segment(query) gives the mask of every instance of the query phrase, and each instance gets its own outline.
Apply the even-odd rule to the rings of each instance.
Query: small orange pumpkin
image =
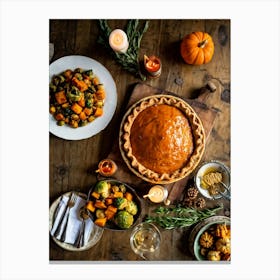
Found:
[[[193,32],[184,37],[181,43],[180,50],[181,55],[185,62],[192,65],[200,65],[205,64],[211,61],[212,58],[214,53],[214,43],[211,36],[207,33],[203,32]]]

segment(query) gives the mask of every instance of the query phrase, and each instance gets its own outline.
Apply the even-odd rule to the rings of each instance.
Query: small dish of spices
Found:
[[[230,173],[229,169],[226,165],[221,162],[213,160],[208,162],[203,163],[198,169],[195,176],[195,183],[197,188],[201,194],[205,197],[209,199],[219,199],[223,197],[223,194],[226,195],[230,186]]]

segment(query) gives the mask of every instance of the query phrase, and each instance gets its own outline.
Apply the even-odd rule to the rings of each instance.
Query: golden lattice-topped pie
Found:
[[[154,95],[141,100],[131,107],[123,118],[120,131],[120,148],[122,156],[130,169],[139,177],[147,181],[155,183],[170,183],[181,179],[190,174],[198,164],[203,154],[205,145],[205,138],[203,126],[200,120],[190,105],[181,99],[170,95]]]

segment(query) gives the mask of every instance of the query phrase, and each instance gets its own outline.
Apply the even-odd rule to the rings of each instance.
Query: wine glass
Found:
[[[132,232],[130,238],[130,244],[133,251],[144,259],[149,260],[154,259],[159,252],[160,245],[161,241],[161,234],[159,230],[154,224],[148,223],[143,222],[135,227]]]

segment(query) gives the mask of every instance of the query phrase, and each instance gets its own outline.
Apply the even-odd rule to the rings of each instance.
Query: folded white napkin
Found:
[[[84,206],[87,201],[79,196],[78,196],[74,207],[70,208],[68,222],[66,230],[65,238],[64,243],[74,244],[77,238],[82,224],[82,220],[80,219],[79,212],[80,208]],[[53,226],[50,233],[53,237],[58,226],[60,219],[61,215],[63,215],[64,211],[67,206],[67,203],[70,197],[63,195],[58,205],[54,215],[54,221]],[[89,240],[92,231],[94,226],[94,224],[90,218],[85,220],[84,243],[84,247]],[[56,238],[60,240],[65,225],[62,225],[62,229]]]

